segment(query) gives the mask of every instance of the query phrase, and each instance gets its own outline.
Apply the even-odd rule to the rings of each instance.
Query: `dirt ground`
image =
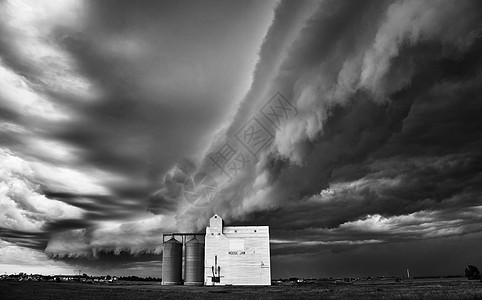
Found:
[[[0,281],[0,299],[147,299],[284,299],[482,299],[482,283],[477,281],[470,281],[463,279],[433,279],[431,280],[415,280],[400,282],[366,281],[360,281],[353,283],[337,283],[329,282],[309,284],[277,285],[266,287],[199,287],[177,286],[162,286],[157,282],[139,282],[93,283],[95,284],[66,282],[57,283],[53,282],[22,282]]]

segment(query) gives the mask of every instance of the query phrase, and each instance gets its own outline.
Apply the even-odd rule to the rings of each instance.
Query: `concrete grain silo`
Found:
[[[204,243],[199,242],[196,238],[194,238],[185,243],[185,266],[184,285],[204,285]]]
[[[164,243],[163,255],[162,272],[162,285],[175,285],[182,284],[182,243],[173,238],[172,238]]]

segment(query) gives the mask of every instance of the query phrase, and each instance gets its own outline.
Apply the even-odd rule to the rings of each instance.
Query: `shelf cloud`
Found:
[[[273,277],[295,274],[319,277],[353,272],[348,265],[342,270],[332,262],[357,255],[366,258],[366,272],[379,273],[394,256],[406,264],[417,264],[430,255],[424,250],[410,258],[402,254],[409,249],[422,249],[429,241],[443,249],[474,246],[480,233],[481,194],[482,88],[482,7],[478,1],[197,1],[143,1],[66,1],[5,1],[0,4],[0,216],[0,254],[10,257],[17,247],[23,249],[25,266],[30,265],[29,257],[39,257],[60,267],[82,266],[95,273],[110,269],[127,275],[143,266],[150,275],[159,274],[162,233],[177,231],[202,231],[213,213],[219,213],[227,223],[270,225],[273,257]],[[462,252],[443,269],[422,265],[419,273],[458,273],[466,264]],[[3,259],[0,264],[21,265],[18,261]],[[445,255],[448,249],[433,253],[434,259]],[[311,265],[309,261],[321,253],[327,254]],[[377,255],[382,260],[377,264],[370,264]],[[362,263],[355,271],[365,270]]]

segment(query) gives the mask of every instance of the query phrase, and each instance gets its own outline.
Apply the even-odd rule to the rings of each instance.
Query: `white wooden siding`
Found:
[[[224,285],[271,285],[271,279],[269,237],[269,226],[236,226],[224,227],[219,228],[219,216],[216,217],[215,223],[211,222],[213,228],[206,227],[205,252],[205,285],[212,285],[212,267],[215,266],[215,256],[217,256],[217,264],[220,268],[220,282],[215,284]]]

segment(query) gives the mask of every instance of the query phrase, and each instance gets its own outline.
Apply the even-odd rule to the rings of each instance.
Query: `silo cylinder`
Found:
[[[186,243],[185,254],[185,285],[204,285],[204,244],[199,242],[198,240],[194,238]]]
[[[173,238],[165,242],[163,251],[162,272],[162,285],[177,285],[182,283],[182,243]]]

